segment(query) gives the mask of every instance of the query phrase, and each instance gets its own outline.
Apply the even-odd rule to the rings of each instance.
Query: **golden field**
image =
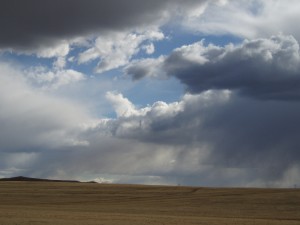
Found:
[[[0,225],[36,225],[40,224],[67,225],[165,225],[187,225],[191,224],[198,225],[300,225],[300,189],[260,189],[226,188],[208,188],[156,186],[79,183],[34,182],[3,181],[0,184]]]

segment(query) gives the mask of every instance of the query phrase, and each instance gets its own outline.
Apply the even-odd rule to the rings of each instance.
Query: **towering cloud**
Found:
[[[187,46],[183,46],[173,51],[169,56],[149,61],[148,59],[133,63],[124,70],[135,78],[139,78],[145,76],[159,76],[159,74],[166,74],[177,77],[180,81],[186,85],[188,91],[192,93],[199,93],[204,91],[213,89],[218,90],[231,90],[247,96],[263,99],[283,99],[298,100],[300,96],[299,90],[300,84],[300,75],[299,70],[300,66],[299,43],[291,36],[278,35],[267,39],[262,39],[246,40],[241,44],[235,46],[231,44],[224,47],[220,47],[212,44],[207,45],[202,41]]]

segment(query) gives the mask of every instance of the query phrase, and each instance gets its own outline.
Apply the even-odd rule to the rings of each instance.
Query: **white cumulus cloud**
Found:
[[[100,73],[123,66],[129,63],[132,57],[139,52],[142,47],[141,44],[145,41],[155,41],[164,39],[164,34],[159,31],[153,30],[149,31],[137,32],[115,32],[100,36],[95,40],[94,46],[79,54],[78,60],[79,64],[88,62],[96,59],[100,59],[96,69],[95,69],[97,73]],[[150,47],[147,51],[150,52],[155,51]]]
[[[28,80],[33,84],[44,89],[56,89],[62,86],[81,81],[86,79],[86,77],[83,73],[70,69],[51,69],[53,70],[40,66],[36,67],[33,67],[25,71]]]

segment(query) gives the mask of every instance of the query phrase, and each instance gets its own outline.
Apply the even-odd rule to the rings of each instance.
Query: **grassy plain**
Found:
[[[0,185],[0,225],[37,225],[41,224],[66,225],[155,225],[223,225],[300,225],[300,189],[253,189],[219,188],[176,187],[158,186],[124,185],[81,183],[23,182],[3,181]]]

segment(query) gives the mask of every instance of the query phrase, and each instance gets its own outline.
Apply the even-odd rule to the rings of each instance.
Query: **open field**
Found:
[[[177,187],[130,185],[118,185],[83,183],[24,182],[2,181],[0,185],[0,225],[36,225],[40,224],[69,225],[148,225],[156,224],[163,225],[187,225],[191,224],[200,225],[300,225],[300,189],[241,189]]]

